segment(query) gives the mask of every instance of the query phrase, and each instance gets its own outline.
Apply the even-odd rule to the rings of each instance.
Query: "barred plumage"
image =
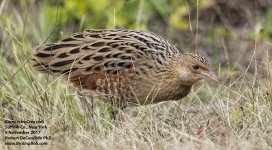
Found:
[[[102,29],[98,30],[86,30],[82,33],[75,33],[70,37],[55,43],[44,45],[37,49],[33,60],[35,61],[34,68],[39,71],[57,75],[62,75],[72,83],[76,87],[87,95],[93,97],[97,97],[116,103],[120,107],[125,107],[132,103],[137,104],[147,104],[170,100],[177,100],[182,98],[189,93],[192,85],[201,78],[200,71],[206,72],[210,72],[210,67],[206,59],[200,55],[192,54],[181,54],[178,49],[160,36],[153,33],[139,30],[133,30],[117,29],[111,30]],[[191,68],[192,64],[197,65],[200,69],[195,70]],[[216,77],[210,79],[216,80]]]

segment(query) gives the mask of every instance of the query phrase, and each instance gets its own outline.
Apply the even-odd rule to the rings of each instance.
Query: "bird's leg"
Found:
[[[116,108],[116,109],[112,111],[112,113],[114,120],[115,127],[119,128],[120,126],[121,128],[121,122],[123,122],[123,117],[122,112],[123,114],[123,109],[121,108]]]
[[[123,119],[122,112],[123,114],[123,109],[125,109],[125,106],[116,104],[116,101],[113,99],[111,100],[112,104],[112,114],[114,121],[116,127],[120,127],[120,123],[121,123]]]
[[[86,96],[85,96],[81,93],[77,91],[77,93],[75,97],[75,101],[78,107],[81,112],[81,114],[85,114],[87,118],[87,125],[89,128],[93,128],[96,129],[96,125],[94,117],[94,105],[92,97],[91,99],[91,103],[88,102]]]
[[[117,120],[118,121],[122,121],[122,110],[120,108],[116,108],[116,109],[112,111],[113,117],[116,123]]]

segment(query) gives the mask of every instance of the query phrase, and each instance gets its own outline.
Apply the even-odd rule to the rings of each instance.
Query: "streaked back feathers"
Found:
[[[100,30],[87,30],[82,33],[75,33],[70,37],[56,43],[44,45],[38,48],[34,56],[34,60],[36,63],[34,66],[37,70],[54,74],[61,74],[73,71],[80,70],[84,72],[97,71],[103,71],[110,74],[114,74],[123,69],[128,69],[136,65],[139,61],[148,60],[153,60],[161,64],[165,63],[166,59],[174,56],[179,53],[178,49],[161,37],[153,33],[139,30],[106,30],[102,29]]]

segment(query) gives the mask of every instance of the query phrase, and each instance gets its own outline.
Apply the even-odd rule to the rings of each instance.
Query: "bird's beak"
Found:
[[[213,71],[209,70],[210,71],[204,71],[201,73],[200,74],[204,77],[213,81],[218,82],[219,82],[219,81],[216,75]]]

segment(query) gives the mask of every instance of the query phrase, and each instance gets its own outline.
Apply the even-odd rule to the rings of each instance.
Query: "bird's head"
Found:
[[[219,82],[216,75],[215,74],[212,70],[207,60],[202,56],[197,54],[187,53],[181,55],[181,60],[178,66],[179,66],[177,71],[178,71],[179,76],[183,82],[184,81],[185,83],[189,83],[193,84],[198,81],[202,79],[208,79],[217,82]]]

